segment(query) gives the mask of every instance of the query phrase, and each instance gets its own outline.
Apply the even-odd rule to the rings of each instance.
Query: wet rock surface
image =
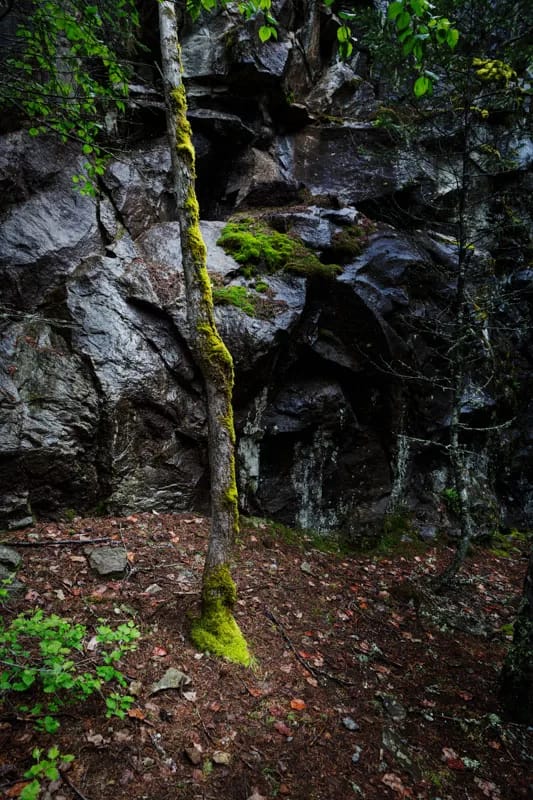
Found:
[[[258,45],[255,21],[243,27],[230,9],[185,31],[183,61],[198,159],[198,186],[213,285],[240,287],[259,301],[254,316],[231,304],[216,306],[217,324],[235,359],[239,478],[243,511],[322,531],[379,530],[392,491],[398,489],[398,458],[407,457],[403,501],[424,536],[456,527],[453,511],[438,501],[451,482],[443,448],[449,427],[449,384],[439,378],[446,372],[444,353],[455,283],[449,271],[457,256],[457,245],[447,232],[444,200],[447,192],[436,149],[426,156],[371,122],[380,107],[361,51],[348,64],[335,63],[320,44],[332,36],[327,18],[311,4],[282,3],[280,38],[273,46]],[[0,149],[0,278],[3,310],[0,319],[0,525],[19,528],[35,517],[58,517],[67,510],[207,509],[208,479],[205,411],[202,382],[191,357],[179,249],[169,175],[170,161],[157,94],[134,92],[136,108],[152,114],[144,136],[108,166],[99,201],[74,194],[70,177],[80,168],[76,149],[17,131],[2,137]],[[491,290],[509,285],[520,299],[500,303],[498,352],[512,354],[512,377],[497,397],[487,389],[487,355],[462,400],[463,421],[471,426],[472,468],[480,477],[474,487],[481,529],[493,529],[500,517],[512,525],[533,519],[532,414],[524,411],[532,367],[527,328],[531,313],[530,268],[519,263],[509,275],[495,275]],[[277,231],[297,237],[327,264],[340,263],[337,278],[281,273],[247,276],[217,242],[228,213],[257,214]],[[442,226],[427,232],[403,223],[408,200],[415,212],[438,206]],[[517,421],[504,429],[501,448],[478,429],[514,417]],[[529,168],[531,147],[521,138],[516,173]],[[418,149],[435,142],[428,127]],[[408,433],[403,456],[398,443],[400,433]]]

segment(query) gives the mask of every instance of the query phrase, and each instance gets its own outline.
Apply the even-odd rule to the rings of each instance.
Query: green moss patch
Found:
[[[323,264],[316,255],[299,240],[293,236],[272,230],[263,222],[251,219],[240,219],[242,220],[229,222],[222,231],[218,244],[240,264],[242,273],[249,279],[259,272],[270,273],[283,270],[307,276],[316,275],[332,278],[341,271],[341,267],[335,264]]]
[[[213,287],[213,299],[216,305],[231,305],[236,307],[243,311],[250,316],[256,316],[257,312],[257,298],[243,286],[234,286]]]
[[[202,614],[192,625],[190,634],[193,642],[199,650],[208,652],[216,656],[223,657],[235,663],[250,666],[251,658],[246,641],[232,614],[232,609],[236,601],[237,595],[235,585],[226,566],[221,566],[213,570],[205,580],[202,595]]]

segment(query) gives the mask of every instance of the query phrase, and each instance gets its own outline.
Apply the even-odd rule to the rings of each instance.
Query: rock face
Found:
[[[262,301],[255,316],[229,304],[216,307],[218,326],[235,359],[239,476],[242,510],[322,532],[341,531],[353,538],[371,538],[380,529],[383,514],[398,497],[425,530],[455,527],[454,512],[441,501],[450,481],[445,450],[449,426],[450,391],[446,381],[445,334],[450,328],[457,246],[447,235],[447,217],[429,233],[402,224],[407,206],[421,213],[446,196],[445,171],[434,148],[425,155],[371,122],[380,109],[361,51],[346,65],[334,59],[334,28],[315,3],[279,2],[280,40],[273,45],[259,45],[254,21],[243,27],[231,10],[205,19],[184,36],[184,67],[198,158],[198,187],[213,283],[244,288]],[[2,288],[0,355],[0,526],[16,526],[66,511],[207,508],[208,478],[203,386],[190,354],[177,231],[168,176],[170,162],[159,99],[147,92],[136,99],[139,120],[151,119],[145,139],[108,166],[100,199],[83,198],[72,191],[71,176],[80,168],[77,151],[46,138],[31,139],[22,130],[5,134],[0,141],[0,284]],[[502,513],[510,525],[533,522],[533,424],[521,401],[531,383],[531,353],[526,327],[531,313],[531,270],[523,259],[492,279],[491,292],[510,286],[520,301],[501,300],[495,319],[511,333],[490,340],[490,346],[508,366],[513,387],[487,379],[489,356],[475,370],[462,402],[462,420],[470,425],[471,473],[480,529],[496,525]],[[228,213],[245,209],[262,217],[276,230],[297,237],[326,263],[340,263],[344,269],[335,279],[286,273],[249,276],[216,243]],[[530,148],[524,139],[518,147],[522,160],[512,179],[527,195]],[[496,437],[479,430],[514,418]]]

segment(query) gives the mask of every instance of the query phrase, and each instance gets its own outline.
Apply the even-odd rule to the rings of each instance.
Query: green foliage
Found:
[[[396,0],[389,4],[387,11],[387,19],[393,28],[398,42],[401,46],[402,57],[411,59],[415,70],[420,73],[414,82],[413,91],[417,98],[433,92],[433,83],[437,76],[426,67],[427,58],[432,46],[443,47],[453,51],[456,47],[459,40],[459,32],[446,17],[434,14],[435,5],[427,0]]]
[[[35,748],[32,753],[34,763],[30,769],[26,771],[24,777],[32,780],[28,785],[24,787],[20,795],[20,800],[36,800],[41,792],[41,781],[54,781],[59,778],[61,766],[68,764],[74,760],[74,756],[70,754],[61,754],[58,747],[54,745],[48,750],[46,754],[39,748]]]
[[[129,67],[122,57],[133,39],[139,20],[134,0],[109,0],[92,4],[80,0],[32,2],[26,21],[20,23],[16,32],[18,43],[15,53],[8,61],[11,79],[0,87],[0,107],[7,108],[15,104],[23,109],[32,123],[28,133],[33,136],[49,132],[57,133],[63,142],[71,140],[79,142],[84,156],[83,172],[73,176],[73,184],[81,194],[92,195],[96,193],[96,183],[105,170],[106,154],[100,142],[105,114],[109,112],[121,115],[125,112],[128,93]]]
[[[456,489],[452,487],[448,487],[442,490],[442,499],[448,510],[457,515],[459,514],[460,510],[460,500],[459,495]]]
[[[307,275],[320,275],[326,277],[333,277],[342,269],[336,264],[324,264],[299,240],[291,236],[274,231],[261,221],[250,219],[242,219],[238,221],[229,222],[224,228],[217,243],[240,264],[243,274],[250,278],[258,271],[274,272],[280,270]]]
[[[85,650],[86,627],[53,614],[48,616],[40,609],[30,613],[20,613],[7,627],[0,623],[0,662],[3,668],[0,674],[0,693],[23,693],[24,701],[18,704],[18,709],[36,718],[36,727],[52,734],[60,726],[55,716],[65,706],[87,698],[96,692],[102,694],[105,686],[111,684],[126,685],[126,678],[116,666],[126,652],[134,649],[139,632],[131,622],[122,624],[113,629],[103,623],[97,627],[93,645],[100,650],[96,654],[100,662],[89,671],[82,668]],[[114,692],[106,699],[107,715],[123,717],[134,698]]]
[[[490,546],[491,552],[500,557],[511,558],[521,555],[527,548],[529,543],[533,542],[533,534],[513,529],[505,532],[497,530],[493,533],[490,540]]]
[[[336,36],[337,36],[337,42],[338,52],[341,59],[346,60],[352,55],[355,39],[352,34],[351,25],[357,18],[356,13],[343,9],[332,15],[338,25]],[[336,0],[323,0],[323,3],[326,8],[332,9],[336,4]]]

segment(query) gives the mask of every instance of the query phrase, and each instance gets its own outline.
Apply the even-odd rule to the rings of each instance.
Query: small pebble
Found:
[[[350,730],[351,731],[358,731],[360,728],[359,724],[352,718],[348,716],[342,719],[342,723],[346,729]]]
[[[352,755],[351,759],[354,764],[359,762],[361,755],[362,751],[362,747],[356,746]]]

